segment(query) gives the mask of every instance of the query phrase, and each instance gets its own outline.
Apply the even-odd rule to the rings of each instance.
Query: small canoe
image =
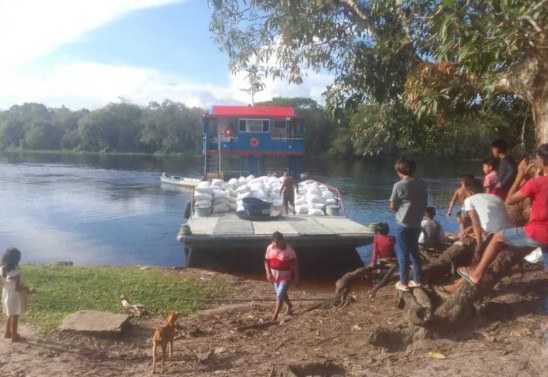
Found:
[[[186,187],[195,187],[199,184],[198,183],[202,181],[201,179],[176,176],[172,176],[162,175],[160,179],[162,183],[170,184],[175,185]]]

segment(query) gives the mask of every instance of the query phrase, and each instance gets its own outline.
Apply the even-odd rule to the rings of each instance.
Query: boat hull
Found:
[[[163,175],[160,179],[162,183],[180,186],[183,187],[189,187],[193,188],[196,187],[201,180],[199,179],[189,178],[181,177],[183,178],[163,177]]]

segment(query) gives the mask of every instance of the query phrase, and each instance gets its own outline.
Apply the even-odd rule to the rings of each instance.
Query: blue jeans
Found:
[[[419,254],[418,240],[421,232],[421,228],[415,228],[405,227],[397,223],[396,232],[396,250],[398,259],[400,274],[400,282],[405,285],[407,285],[409,281],[409,272],[408,270],[410,262],[413,266],[414,280],[417,284],[421,282],[421,264]]]

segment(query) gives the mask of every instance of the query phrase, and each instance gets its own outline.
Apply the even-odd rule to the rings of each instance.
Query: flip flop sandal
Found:
[[[468,270],[466,267],[460,267],[457,269],[457,273],[470,284],[475,287],[477,284],[472,281],[469,275]]]

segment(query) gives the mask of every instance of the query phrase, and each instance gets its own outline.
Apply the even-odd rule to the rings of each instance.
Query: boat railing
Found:
[[[337,197],[342,211],[343,215],[347,217],[346,209],[344,205],[342,197],[338,189],[328,184],[322,182],[318,182],[323,185],[336,194]]]

